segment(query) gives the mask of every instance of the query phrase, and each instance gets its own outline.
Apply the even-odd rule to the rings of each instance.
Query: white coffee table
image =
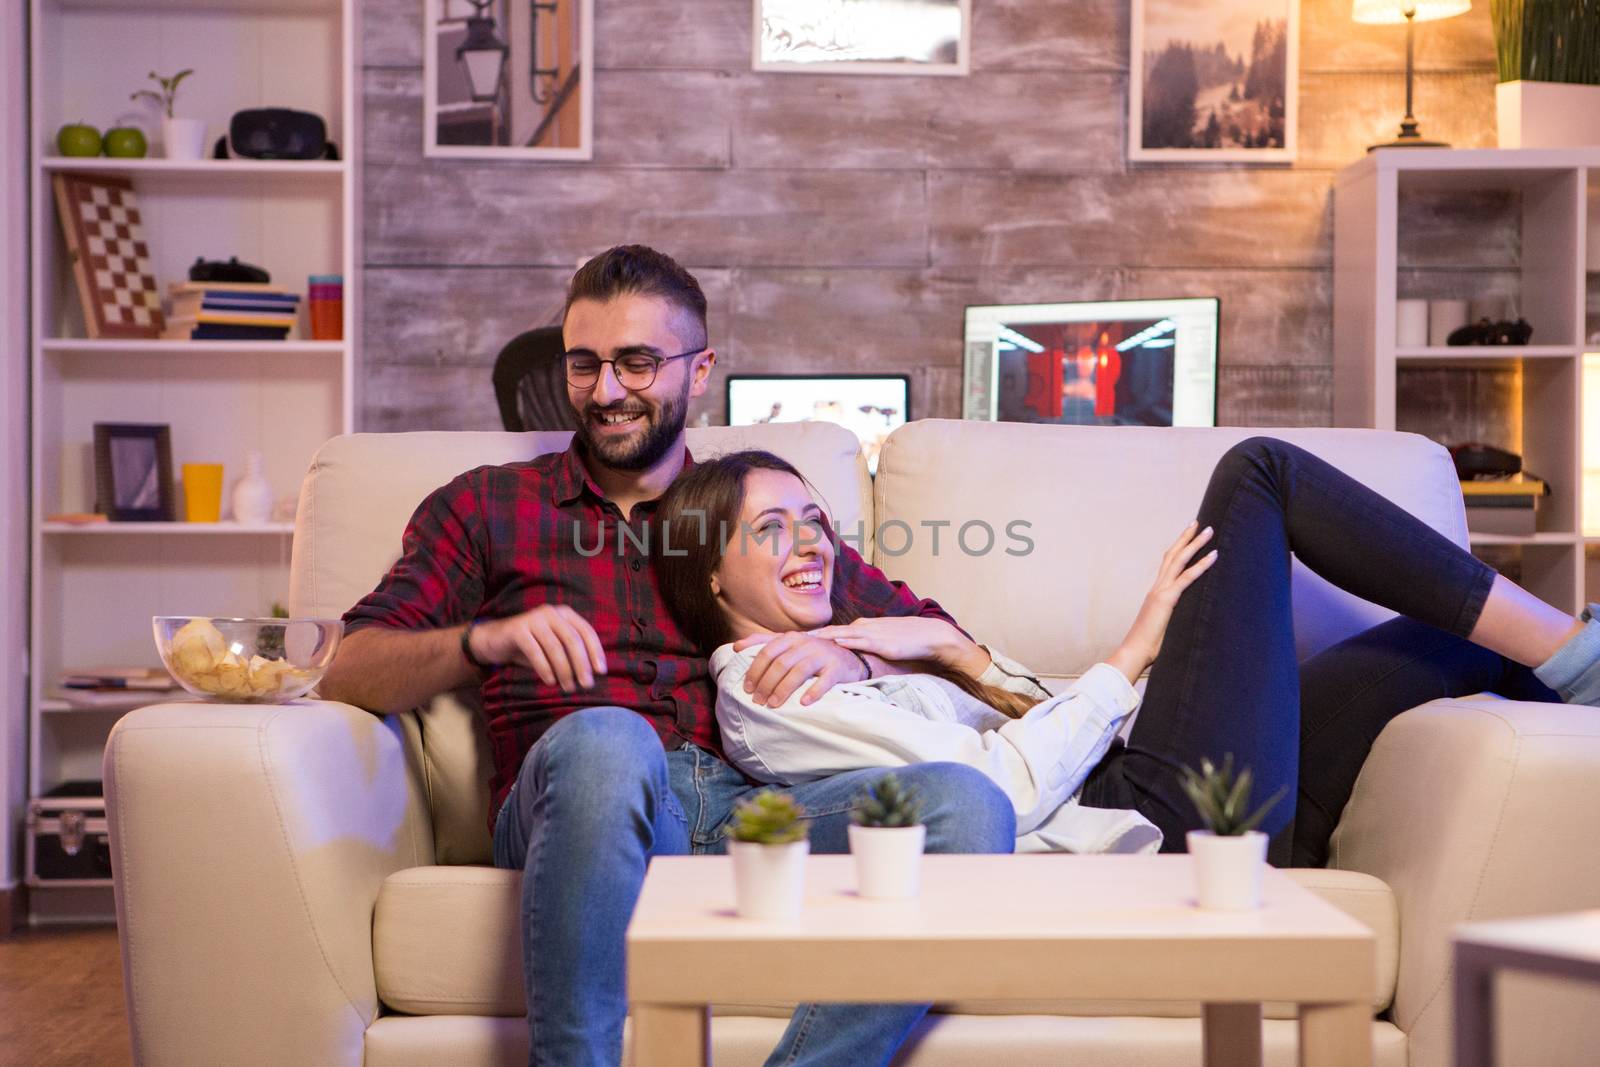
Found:
[[[1496,971],[1506,968],[1600,983],[1600,909],[1573,913],[1473,923],[1457,927],[1454,939],[1454,1014],[1456,1067],[1490,1067],[1494,1060],[1494,980]]]
[[[1374,936],[1367,927],[1275,870],[1266,871],[1263,909],[1240,914],[1195,909],[1188,856],[926,856],[921,897],[904,903],[857,898],[850,856],[812,856],[808,862],[805,908],[793,923],[746,920],[735,915],[731,862],[726,857],[671,857],[652,860],[628,934],[628,987],[633,1017],[633,1064],[654,1067],[701,1067],[709,1062],[709,1003],[776,1001],[920,1001],[1038,999],[1201,1000],[1206,1064],[1260,1065],[1262,1001],[1299,1003],[1300,1063],[1309,1067],[1366,1067],[1372,1062],[1372,1004],[1377,985]]]

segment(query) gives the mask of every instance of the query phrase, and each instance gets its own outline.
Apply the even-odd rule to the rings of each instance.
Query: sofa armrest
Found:
[[[1399,908],[1401,945],[1393,1021],[1407,1032],[1413,1066],[1449,1063],[1451,942],[1453,927],[1465,921],[1575,910],[1600,906],[1600,710],[1588,707],[1509,701],[1490,696],[1433,701],[1394,718],[1375,743],[1332,841],[1331,866],[1372,874],[1391,885]],[[1558,1062],[1562,1057],[1544,1043],[1596,1028],[1592,1010],[1587,1019],[1512,1020],[1505,1035],[1519,1050],[1506,1063]]]
[[[361,1064],[364,1032],[377,1014],[370,925],[382,879],[397,869],[431,863],[433,849],[421,775],[402,741],[400,717],[381,718],[346,704],[309,700],[286,705],[164,704],[140,708],[118,721],[104,752],[104,777],[134,1058],[142,1064]]]

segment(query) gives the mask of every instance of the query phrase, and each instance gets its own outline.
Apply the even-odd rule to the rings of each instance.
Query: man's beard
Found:
[[[680,395],[662,400],[657,410],[634,406],[638,401],[631,397],[608,409],[590,404],[578,413],[578,435],[589,454],[615,470],[640,471],[650,468],[663,458],[682,432],[685,427],[689,387],[687,381]],[[643,415],[643,431],[620,439],[605,439],[596,433],[592,417],[599,412],[625,412],[638,412]]]

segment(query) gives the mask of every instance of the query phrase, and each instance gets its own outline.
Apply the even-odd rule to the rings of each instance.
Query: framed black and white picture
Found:
[[[965,75],[969,69],[971,0],[754,0],[754,70],[783,72],[933,75]]]
[[[424,0],[424,154],[439,157],[587,160],[592,158],[593,104],[593,0]]]
[[[1132,0],[1129,114],[1129,159],[1136,161],[1200,162],[1231,161],[1286,163],[1294,160],[1297,111],[1298,37],[1298,0]]]
[[[883,374],[749,375],[730,374],[725,378],[728,421],[730,427],[782,422],[825,421],[837,423],[853,431],[861,441],[870,472],[875,473],[879,450],[890,432],[910,419],[910,375]]]
[[[94,438],[96,490],[96,509],[114,521],[142,521],[169,522],[175,519],[175,497],[169,426],[164,424],[95,423],[93,428]]]

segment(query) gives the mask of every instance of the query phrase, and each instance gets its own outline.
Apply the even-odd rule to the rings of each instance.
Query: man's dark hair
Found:
[[[689,315],[699,327],[699,338],[685,338],[686,343],[704,345],[708,337],[706,325],[707,300],[696,278],[668,255],[643,245],[625,245],[614,247],[588,261],[575,274],[570,283],[563,312],[563,321],[574,302],[583,299],[605,302],[625,294],[639,294],[664,299]]]

